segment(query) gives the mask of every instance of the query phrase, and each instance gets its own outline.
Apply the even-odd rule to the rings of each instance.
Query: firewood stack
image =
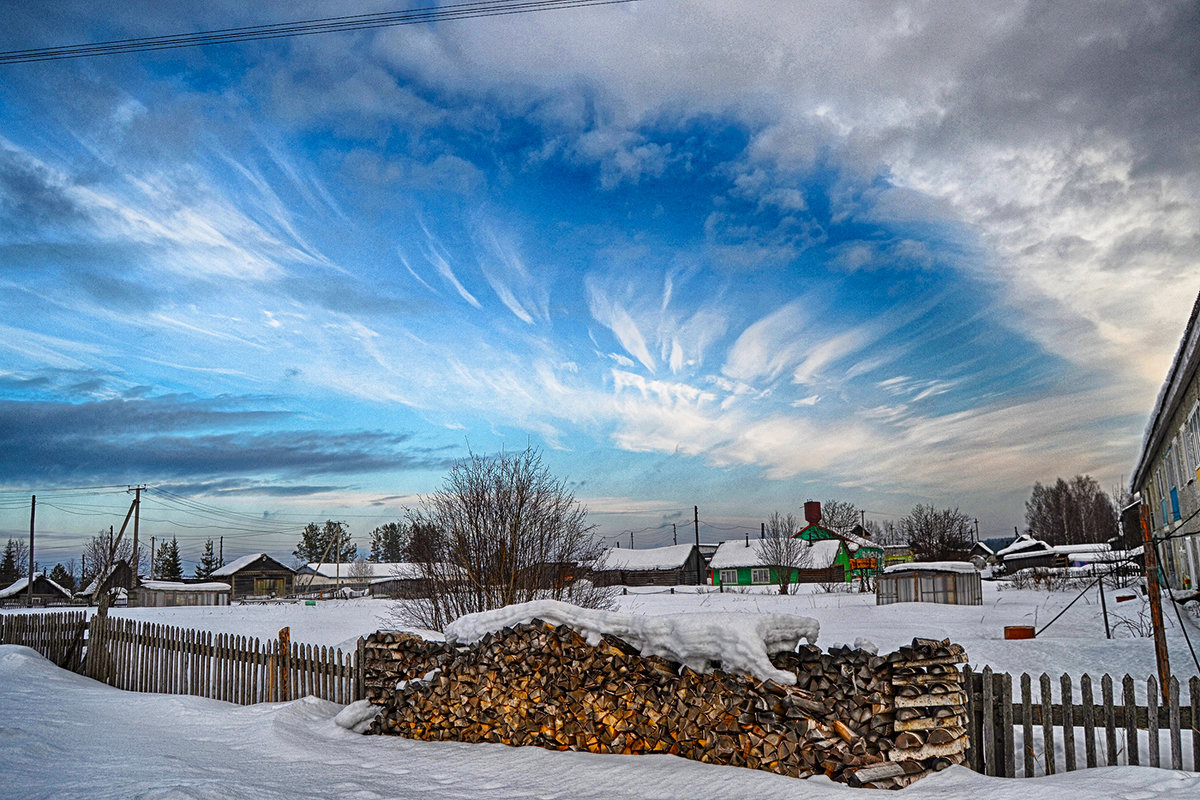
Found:
[[[850,785],[880,788],[899,788],[908,785],[925,774],[964,762],[968,743],[965,693],[957,665],[967,660],[962,647],[947,640],[914,639],[911,645],[887,656],[894,696],[893,733],[886,755],[890,764],[857,770],[848,777]]]
[[[951,657],[962,661],[962,649],[947,642],[917,642],[886,657],[842,646],[825,653],[809,645],[771,659],[777,668],[797,674],[796,686],[715,670],[703,674],[659,657],[644,657],[623,640],[606,634],[594,648],[567,626],[553,626],[536,620],[488,635],[470,647],[456,647],[391,632],[374,633],[365,646],[367,698],[383,707],[370,732],[418,739],[481,742],[619,754],[666,753],[704,762],[746,767],[799,777],[824,774],[836,780],[881,788],[901,786],[937,767],[938,759],[960,760],[965,739],[960,716],[926,717],[945,708],[961,710],[961,691]],[[951,733],[951,739],[934,741],[934,730]]]

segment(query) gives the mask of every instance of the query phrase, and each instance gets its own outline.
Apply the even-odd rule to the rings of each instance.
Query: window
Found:
[[[753,568],[751,576],[752,583],[757,584],[770,583],[770,572],[768,568]]]
[[[720,584],[738,584],[738,573],[736,569],[724,569],[720,571],[719,576]]]

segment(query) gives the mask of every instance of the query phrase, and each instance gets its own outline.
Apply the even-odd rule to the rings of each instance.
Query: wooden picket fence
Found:
[[[1188,702],[1181,700],[1179,679],[1170,678],[1165,703],[1156,676],[1145,679],[1145,701],[1137,702],[1137,681],[1128,674],[1119,680],[1120,698],[1116,696],[1117,682],[1108,673],[1100,677],[1100,702],[1096,704],[1092,676],[1084,675],[1076,682],[1065,673],[1058,679],[1058,703],[1054,702],[1054,680],[1044,672],[1037,680],[1037,698],[1032,677],[1024,672],[1017,681],[1019,695],[1015,696],[1013,676],[986,668],[979,672],[964,668],[964,684],[967,688],[971,747],[968,753],[968,767],[990,776],[1018,777],[1017,765],[1020,761],[1022,777],[1110,765],[1125,764],[1200,770],[1200,676],[1188,680]]]
[[[85,619],[83,611],[65,614],[0,615],[0,644],[22,644],[38,651],[57,664],[122,690],[202,696],[242,704],[290,700],[309,695],[342,704],[364,697],[361,669],[363,641],[360,637],[356,652],[347,653],[335,648],[179,628],[115,617]]]

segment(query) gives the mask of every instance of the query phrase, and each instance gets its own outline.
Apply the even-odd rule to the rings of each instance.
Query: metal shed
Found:
[[[877,579],[876,589],[877,605],[883,605],[904,602],[925,602],[961,605],[982,605],[982,590],[980,574],[970,562],[913,562],[890,566]]]

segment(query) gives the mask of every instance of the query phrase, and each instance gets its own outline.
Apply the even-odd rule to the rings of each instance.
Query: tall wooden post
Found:
[[[143,487],[139,486],[135,488],[133,528],[133,538],[132,569],[131,588],[138,587],[140,554],[139,547],[140,494]]]
[[[31,495],[31,507],[30,526],[29,530],[30,536],[28,573],[27,602],[27,607],[33,608],[35,552],[34,533],[35,527],[36,495]]]
[[[1169,702],[1169,688],[1171,675],[1161,605],[1156,547],[1151,534],[1149,515],[1149,506],[1144,503],[1140,505],[1140,520],[1143,536],[1143,546],[1149,604],[1155,643],[1155,649],[1159,683],[1164,703]]]
[[[694,519],[695,541],[697,552],[699,552],[699,545],[698,510],[698,506],[694,506]],[[697,558],[697,585],[702,585],[704,584],[702,571],[703,567],[703,558]]]
[[[291,701],[290,680],[290,627],[284,627],[278,633],[278,637],[280,649],[278,663],[280,672],[279,687],[279,701]]]

